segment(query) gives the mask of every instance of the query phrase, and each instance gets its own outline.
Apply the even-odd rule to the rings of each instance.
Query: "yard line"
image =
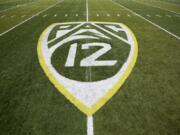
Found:
[[[18,5],[5,9],[0,11],[0,13],[10,10],[14,9],[19,7],[26,6],[29,4],[36,2],[38,1],[34,1],[26,4]]]
[[[93,116],[88,116],[87,119],[87,135],[94,135],[93,122]]]
[[[175,15],[176,17],[180,17],[180,15]]]
[[[111,2],[125,9],[135,15],[146,21],[160,29],[164,31],[174,37],[178,39],[180,39],[180,37],[176,35],[171,32],[170,32],[157,24],[149,20],[142,16],[130,9],[118,3],[111,0],[110,0]]]
[[[23,15],[21,17],[23,18],[27,15]]]
[[[90,21],[89,20],[89,13],[88,4],[88,0],[86,0],[86,22]]]
[[[157,14],[154,16],[161,17],[161,15]]]
[[[131,17],[131,15],[127,14],[128,17]]]
[[[64,0],[61,1],[56,3],[50,6],[43,10],[42,10],[29,18],[23,21],[16,25],[5,31],[1,33],[0,32],[0,36],[2,36],[7,33],[16,28],[28,21],[39,15],[44,12],[50,9],[51,8],[52,8],[58,4],[64,1]]]
[[[9,17],[13,18],[16,17],[14,16],[16,15],[13,15]]]
[[[8,8],[0,11],[0,13],[13,9],[18,7],[16,6],[14,7]]]
[[[166,16],[171,18],[171,15],[166,15]]]
[[[171,13],[180,14],[180,13],[178,13],[174,11],[163,8],[159,7],[160,6],[155,6],[147,3],[143,3],[138,1],[135,1],[135,2],[149,6],[156,8],[160,8],[159,9],[171,12]]]
[[[44,18],[48,15],[46,14],[42,16],[44,17],[42,18]]]
[[[2,15],[1,18],[3,18],[7,15]]]

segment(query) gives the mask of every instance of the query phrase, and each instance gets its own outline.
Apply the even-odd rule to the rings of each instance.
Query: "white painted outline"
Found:
[[[61,1],[56,3],[50,6],[43,10],[42,10],[29,18],[23,21],[16,25],[5,31],[1,33],[0,32],[0,36],[2,36],[14,29],[25,23],[30,20],[39,15],[48,10],[52,8],[58,4],[64,1],[64,0]]]
[[[171,32],[170,32],[157,24],[149,20],[135,12],[128,8],[112,0],[109,0],[116,5],[117,5],[125,9],[133,14],[146,21],[158,28],[162,30],[172,36],[179,40],[180,40],[180,37],[176,35]]]
[[[93,123],[93,119],[92,115],[106,103],[120,88],[131,72],[135,64],[137,58],[138,52],[137,42],[135,37],[131,30],[128,27],[121,23],[105,22],[91,22],[89,23],[108,24],[120,25],[126,32],[128,40],[132,41],[131,43],[131,47],[130,51],[129,56],[124,64],[118,72],[113,78],[115,77],[115,78],[119,80],[111,83],[114,84],[114,85],[105,88],[109,91],[98,100],[94,102],[97,102],[90,107],[87,106],[83,103],[76,97],[71,94],[67,88],[62,85],[63,81],[67,83],[67,79],[67,78],[62,77],[64,78],[59,82],[54,75],[53,76],[51,71],[54,71],[49,60],[47,61],[46,62],[45,57],[49,57],[49,53],[47,51],[47,36],[50,32],[56,25],[63,24],[72,24],[70,23],[76,24],[80,23],[77,27],[86,22],[70,22],[66,23],[59,23],[53,24],[46,29],[42,34],[40,38],[38,43],[38,47],[37,52],[38,50],[38,56],[40,64],[46,74],[50,80],[55,86],[68,100],[76,106],[76,107],[87,115],[87,135],[92,135],[94,134]],[[97,83],[93,83],[98,89],[105,84],[110,84],[105,82],[106,78],[103,82],[99,81],[98,80],[98,85],[97,87]],[[88,88],[85,82],[85,89],[82,87],[83,92],[85,90]],[[67,84],[72,85],[74,90],[74,86],[73,82]],[[79,84],[76,80],[75,82],[79,85]],[[119,76],[118,78],[115,76]],[[122,74],[121,75],[121,76],[118,75]]]

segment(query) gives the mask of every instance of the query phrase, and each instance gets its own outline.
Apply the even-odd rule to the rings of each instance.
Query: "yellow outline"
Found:
[[[68,91],[63,85],[59,83],[51,73],[47,66],[43,57],[41,49],[42,47],[42,39],[50,26],[42,33],[39,39],[38,44],[37,51],[40,64],[43,69],[45,73],[49,79],[62,94],[72,103],[80,110],[88,116],[90,116],[92,115],[106,103],[120,88],[127,78],[131,72],[136,62],[138,54],[138,44],[136,38],[131,30],[125,25],[121,23],[113,23],[115,24],[119,24],[120,26],[122,25],[128,29],[132,37],[133,37],[134,45],[133,55],[131,60],[130,63],[120,79],[119,80],[113,87],[113,88],[109,90],[107,94],[100,99],[91,107],[90,108],[85,105],[75,97],[69,92]],[[96,23],[109,23],[114,24],[111,22],[93,22]]]

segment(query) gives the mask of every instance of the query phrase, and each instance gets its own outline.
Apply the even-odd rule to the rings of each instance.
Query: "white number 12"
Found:
[[[85,50],[86,49],[90,49],[90,47],[93,47],[98,46],[103,47],[89,56],[81,60],[80,65],[81,67],[96,66],[112,66],[116,64],[117,62],[117,60],[97,60],[99,57],[106,53],[110,50],[112,49],[111,45],[104,43],[86,43],[88,44],[83,44],[81,47],[81,49]],[[73,44],[70,47],[67,59],[65,65],[65,67],[73,67],[75,62],[75,60],[77,49],[77,43]]]

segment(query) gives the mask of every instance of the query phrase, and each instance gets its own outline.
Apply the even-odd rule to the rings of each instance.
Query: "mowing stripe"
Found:
[[[160,6],[155,6],[151,4],[139,2],[140,1],[136,1],[134,2],[142,4],[156,8],[158,8],[162,10],[168,11],[175,14],[180,14],[180,13],[178,13],[174,11],[163,8],[159,7]]]
[[[14,26],[7,30],[1,33],[0,32],[0,36],[2,36],[7,33],[16,28],[30,20],[44,12],[52,8],[58,4],[64,1],[64,0],[61,1],[56,3],[43,10],[39,12],[27,19]]]
[[[125,9],[135,15],[146,21],[160,29],[164,31],[170,35],[180,40],[180,37],[172,33],[158,25],[159,24],[154,23],[151,21],[142,16],[128,8],[112,0],[110,0],[111,2]]]

